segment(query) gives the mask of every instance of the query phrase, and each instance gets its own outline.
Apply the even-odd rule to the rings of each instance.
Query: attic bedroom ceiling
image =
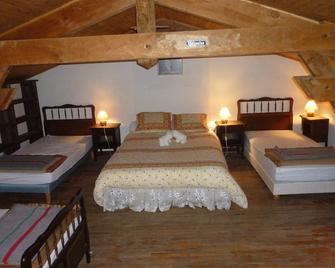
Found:
[[[305,26],[316,22],[311,20],[331,22],[329,27],[333,31],[332,25],[335,21],[335,1],[325,0],[252,0],[222,0],[218,1],[210,0],[205,1],[193,0],[180,1],[176,0],[68,0],[1,0],[0,5],[0,40],[14,40],[44,38],[73,37],[144,33],[189,31],[200,30],[218,30],[242,27],[248,33],[247,38],[252,41],[252,32],[246,29],[251,28],[262,37],[262,29],[265,33],[270,28],[252,28],[255,27],[264,27],[283,26],[287,27],[299,25]],[[293,49],[294,53],[280,53],[280,55],[301,61],[311,72],[311,77],[300,77],[294,78],[310,97],[320,97],[323,101],[325,97],[323,87],[329,92],[334,91],[334,51],[321,52],[309,56],[307,52],[312,48],[307,43],[321,43],[318,50],[330,49],[325,41],[314,42],[313,31],[310,36],[305,37],[305,44],[300,44]],[[46,65],[14,66],[10,69],[8,80],[28,78],[56,66],[47,64]],[[150,68],[157,62],[155,58],[150,59],[137,59],[137,63],[146,68]],[[283,32],[279,29],[278,34],[294,39],[295,34],[287,34],[284,27]],[[230,55],[215,51],[210,54],[203,54],[210,56]],[[315,67],[326,62],[327,68]],[[267,7],[263,7],[258,4],[267,6],[275,9],[272,13]],[[285,41],[282,46],[290,47],[290,43]],[[240,34],[238,29],[229,34]],[[299,48],[305,51],[303,55],[299,54]],[[273,40],[270,46],[274,46],[277,41]],[[335,95],[328,100],[335,101]],[[227,32],[217,32],[222,36]],[[282,51],[282,49],[275,49],[272,51]],[[324,35],[328,35],[327,27]],[[228,39],[220,39],[221,43]],[[335,46],[331,46],[331,50],[335,50]],[[319,69],[327,69],[325,73]],[[331,41],[334,36],[329,36]],[[17,43],[12,43],[15,48]],[[256,41],[255,46],[260,45]],[[84,44],[87,39],[83,39]]]

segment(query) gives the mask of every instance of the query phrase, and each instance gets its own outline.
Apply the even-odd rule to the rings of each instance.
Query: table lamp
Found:
[[[305,107],[306,113],[307,111],[307,116],[309,117],[313,117],[315,114],[315,112],[318,108],[316,102],[314,100],[310,100],[306,103]]]
[[[231,116],[229,109],[226,107],[222,107],[219,113],[219,115],[221,119],[221,123],[223,124],[227,124],[228,122],[228,118],[232,117]]]
[[[97,116],[97,120],[98,119],[101,126],[106,126],[107,124],[108,115],[105,111],[101,110],[101,112],[100,110]]]

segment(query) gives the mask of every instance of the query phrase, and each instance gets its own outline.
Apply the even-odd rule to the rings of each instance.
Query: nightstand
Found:
[[[312,117],[309,117],[305,115],[300,115],[300,116],[302,120],[302,129],[303,135],[304,135],[310,138],[319,143],[325,143],[325,146],[329,145],[328,144],[328,137],[329,123],[329,119],[321,116],[316,115]]]
[[[98,159],[97,158],[98,151],[99,149],[101,153],[103,149],[113,149],[114,152],[121,144],[120,133],[120,123],[111,123],[104,126],[99,125],[101,124],[97,124],[91,127],[92,134],[93,148],[94,160]]]
[[[244,135],[244,125],[242,122],[238,121],[229,121],[225,124],[218,122],[217,121],[216,132],[217,135],[220,140],[224,152],[229,151],[235,151],[240,152],[241,156],[242,157],[243,157]],[[227,137],[227,143],[226,145],[225,136]]]

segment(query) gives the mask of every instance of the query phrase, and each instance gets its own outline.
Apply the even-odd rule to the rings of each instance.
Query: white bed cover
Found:
[[[272,148],[276,146],[283,148],[306,147],[320,147],[321,145],[305,136],[290,130],[267,130],[265,131],[246,131],[245,136],[246,136],[245,143],[245,154],[249,154],[258,165],[262,167],[263,171],[275,181],[285,181],[289,182],[308,181],[314,181],[335,180],[335,165],[309,165],[289,166],[277,167],[271,160],[264,156],[265,148]]]
[[[91,136],[50,136],[48,135],[31,144],[28,144],[18,150],[13,154],[22,155],[48,155],[59,154],[67,156],[66,160],[56,169],[52,172],[48,173],[44,173],[0,172],[0,183],[13,184],[39,184],[50,183],[56,180],[73,166],[89,151],[92,146],[92,141]]]

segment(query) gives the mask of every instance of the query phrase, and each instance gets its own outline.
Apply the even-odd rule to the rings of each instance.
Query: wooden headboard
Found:
[[[241,99],[237,101],[238,109],[238,120],[243,122],[245,125],[245,130],[283,130],[292,129],[293,123],[293,98],[288,97],[284,98],[279,98],[261,97],[263,98],[251,99]]]
[[[95,109],[94,105],[80,105],[66,104],[61,106],[50,106],[42,108],[44,121],[44,125],[45,135],[69,136],[76,135],[91,135],[90,127],[95,124]]]

